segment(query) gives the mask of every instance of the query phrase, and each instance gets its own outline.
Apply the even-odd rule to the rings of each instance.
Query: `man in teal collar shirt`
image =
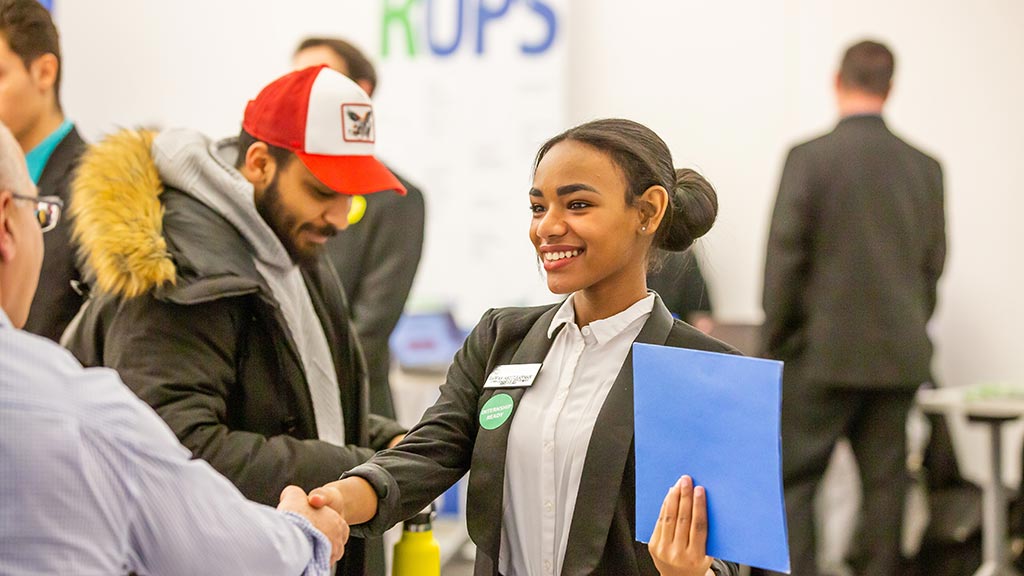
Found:
[[[31,177],[42,196],[57,196],[68,204],[70,184],[77,159],[86,146],[71,121],[65,118],[60,102],[61,56],[58,33],[50,14],[37,0],[0,0],[0,120],[10,128],[25,154]],[[25,329],[57,341],[82,303],[72,284],[79,279],[74,247],[70,235],[71,225],[65,217],[46,237],[43,265],[37,296],[32,305]]]

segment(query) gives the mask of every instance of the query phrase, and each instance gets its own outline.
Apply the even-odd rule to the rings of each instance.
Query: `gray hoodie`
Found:
[[[235,138],[213,142],[199,132],[183,129],[163,131],[153,140],[152,155],[161,180],[168,185],[189,195],[223,216],[248,243],[256,267],[270,288],[274,298],[278,303],[299,352],[311,395],[319,438],[336,445],[344,445],[344,423],[336,372],[328,343],[299,268],[293,261],[274,231],[256,209],[253,186],[233,166],[238,154]]]

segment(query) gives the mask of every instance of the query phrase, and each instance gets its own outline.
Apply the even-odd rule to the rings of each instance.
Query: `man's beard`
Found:
[[[322,251],[322,246],[314,245],[304,248],[297,243],[297,235],[303,231],[311,231],[324,236],[331,237],[337,235],[337,228],[329,224],[320,228],[310,223],[298,225],[298,219],[288,213],[280,198],[280,193],[277,175],[255,202],[258,213],[270,226],[288,253],[293,262],[301,266],[308,266],[316,263]]]

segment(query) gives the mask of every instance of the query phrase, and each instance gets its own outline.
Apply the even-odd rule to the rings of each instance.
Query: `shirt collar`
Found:
[[[552,338],[561,326],[565,324],[574,324],[575,315],[574,313],[573,298],[574,294],[572,294],[562,303],[552,320],[548,330],[548,338]]]
[[[12,325],[11,322],[3,309],[4,308],[0,308],[0,328],[8,327]]]
[[[842,123],[850,121],[872,121],[884,123],[884,117],[879,113],[874,113],[869,112],[865,113],[859,113],[851,114],[841,117],[839,122]]]
[[[26,161],[30,175],[34,183],[38,184],[45,167],[56,148],[72,129],[73,123],[69,120],[65,119],[57,129],[45,138],[36,146],[26,154]]]
[[[598,343],[604,342],[619,334],[638,319],[648,315],[654,310],[655,294],[649,291],[646,297],[638,301],[625,310],[610,317],[592,322],[588,325],[591,332]],[[574,293],[565,300],[556,313],[548,330],[548,338],[553,337],[560,327],[565,324],[575,325]]]

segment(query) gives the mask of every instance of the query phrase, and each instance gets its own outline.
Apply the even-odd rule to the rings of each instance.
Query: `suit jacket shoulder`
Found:
[[[44,245],[44,259],[38,289],[25,327],[27,331],[58,341],[67,326],[82,304],[82,299],[72,286],[72,282],[80,280],[81,276],[76,260],[76,247],[71,234],[72,225],[69,211],[71,179],[86,145],[76,129],[72,129],[57,146],[45,166],[38,184],[40,195],[57,196],[63,200],[65,208],[57,227],[47,233]]]
[[[74,126],[71,130],[53,151],[41,175],[39,185],[44,194],[57,194],[67,203],[70,181],[79,159],[87,146]]]

